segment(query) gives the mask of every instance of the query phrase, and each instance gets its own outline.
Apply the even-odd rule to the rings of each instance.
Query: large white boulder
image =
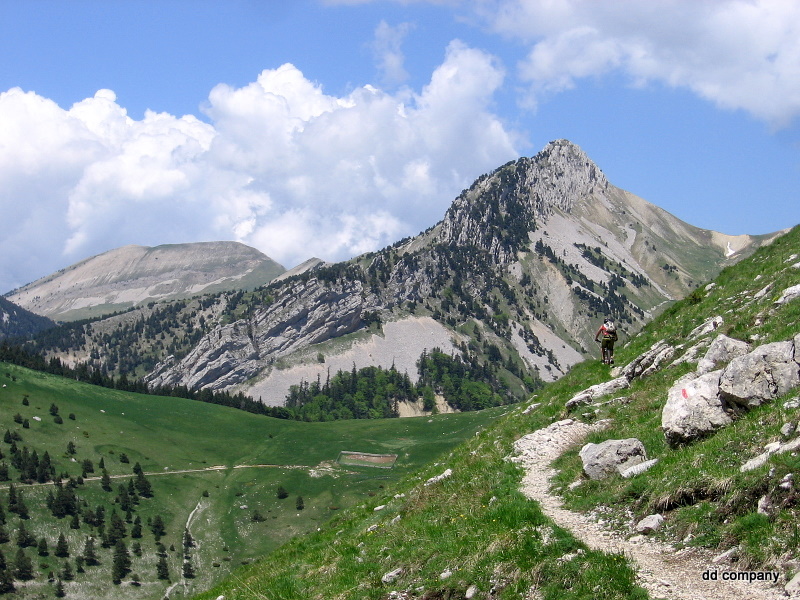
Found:
[[[717,370],[694,378],[681,378],[669,389],[667,401],[662,411],[662,428],[669,444],[676,445],[693,441],[731,423],[733,419],[728,409],[719,396],[719,386],[721,371]]]

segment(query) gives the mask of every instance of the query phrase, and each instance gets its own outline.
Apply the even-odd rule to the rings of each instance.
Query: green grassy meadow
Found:
[[[36,450],[40,458],[47,451],[59,476],[79,478],[84,460],[91,460],[95,468],[75,490],[86,507],[106,506],[106,517],[114,510],[117,488],[131,480],[133,467],[138,461],[153,489],[153,498],[141,498],[134,513],[143,521],[142,556],[131,555],[131,573],[118,585],[111,584],[111,549],[99,549],[102,563],[63,583],[68,597],[163,598],[168,591],[170,598],[190,596],[211,586],[234,569],[270,552],[293,537],[312,531],[343,509],[381,494],[383,489],[445,453],[508,410],[503,408],[480,412],[404,419],[310,423],[279,420],[185,399],[138,395],[92,386],[6,364],[0,364],[0,435],[6,430],[20,434],[17,446]],[[51,571],[57,580],[65,562],[80,554],[88,537],[99,533],[84,522],[78,530],[70,529],[70,517],[55,519],[47,508],[46,499],[53,485],[19,483],[16,469],[10,468],[11,482],[0,482],[0,504],[5,504],[10,483],[23,494],[31,515],[24,525],[38,540],[44,537],[51,551],[48,557],[39,557],[35,547],[25,549],[37,568],[34,580],[16,583],[18,597],[54,597],[55,582],[47,580]],[[399,455],[393,469],[341,466],[335,462],[341,450]],[[167,549],[170,580],[156,579],[156,542],[145,523],[159,515],[167,527],[161,542]],[[187,524],[195,545],[189,552],[196,577],[182,578],[182,537]],[[10,541],[0,545],[7,561],[12,561],[16,552],[15,531],[22,520],[5,510]],[[70,557],[62,560],[51,554],[60,532],[69,541]],[[111,492],[102,490],[99,464],[102,459],[111,479]],[[0,443],[3,461],[9,462],[9,444]],[[59,424],[49,411],[54,403],[63,423]],[[76,447],[74,456],[66,451],[70,441]],[[286,498],[278,499],[277,488],[286,490]],[[135,540],[128,536],[125,541],[130,549]],[[130,583],[136,573],[139,585]]]

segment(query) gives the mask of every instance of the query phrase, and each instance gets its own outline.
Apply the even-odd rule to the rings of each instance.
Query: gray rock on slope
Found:
[[[595,399],[621,390],[629,387],[629,382],[626,377],[622,376],[612,380],[595,385],[588,388],[577,394],[566,403],[566,408],[571,408],[578,405],[592,403]]]
[[[698,363],[698,373],[702,374],[714,370],[719,363],[728,363],[733,359],[747,354],[750,350],[750,345],[746,342],[739,340],[720,334],[710,345],[705,355]]]
[[[720,379],[720,395],[725,401],[748,408],[758,406],[779,397],[800,384],[800,366],[795,360],[795,347],[792,341],[770,343],[759,347],[749,353],[734,359],[724,370]]]
[[[668,443],[674,445],[693,441],[731,423],[738,411],[746,410],[771,401],[800,385],[800,367],[797,349],[800,339],[799,333],[793,340],[762,345],[747,353],[732,359],[725,368],[700,375],[692,374],[679,379],[669,390],[667,401],[662,412],[662,428]]]
[[[629,438],[621,440],[607,440],[599,444],[589,443],[580,450],[579,455],[583,463],[583,471],[591,479],[603,479],[616,472],[621,472],[628,468],[647,460],[646,451],[641,441],[635,438]]]

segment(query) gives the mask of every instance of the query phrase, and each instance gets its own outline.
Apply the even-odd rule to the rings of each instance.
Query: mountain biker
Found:
[[[602,362],[605,364],[614,365],[614,344],[618,338],[615,325],[611,318],[605,318],[603,323],[598,330],[595,336],[595,341],[601,343],[601,348]],[[602,341],[599,339],[602,335]]]

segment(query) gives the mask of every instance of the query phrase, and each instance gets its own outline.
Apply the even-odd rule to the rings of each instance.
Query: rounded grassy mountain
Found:
[[[161,245],[153,247],[129,245],[94,256],[38,280],[10,293],[8,299],[29,311],[61,321],[77,320],[128,308],[146,302],[182,298],[234,289],[251,289],[267,283],[285,271],[282,266],[258,250],[237,242],[221,241]]]

